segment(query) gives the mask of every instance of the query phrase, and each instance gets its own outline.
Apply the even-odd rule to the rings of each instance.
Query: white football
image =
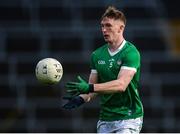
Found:
[[[46,58],[41,60],[37,63],[35,71],[36,77],[41,83],[48,84],[54,84],[58,83],[61,79],[63,75],[63,69],[61,63],[57,60],[53,58]]]

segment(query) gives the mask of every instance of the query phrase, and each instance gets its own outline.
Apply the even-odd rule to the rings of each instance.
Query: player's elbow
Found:
[[[119,86],[118,91],[121,92],[125,92],[126,88],[122,87],[124,86]]]
[[[122,82],[119,82],[117,86],[118,92],[125,92],[127,87],[125,83],[121,81]]]

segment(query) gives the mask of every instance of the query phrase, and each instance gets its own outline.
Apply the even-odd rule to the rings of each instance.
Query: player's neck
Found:
[[[118,38],[120,39],[114,42],[109,43],[109,50],[112,52],[116,51],[122,44],[122,43],[124,40],[123,36],[122,38]]]

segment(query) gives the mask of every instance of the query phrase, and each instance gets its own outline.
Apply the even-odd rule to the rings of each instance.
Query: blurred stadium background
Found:
[[[89,63],[91,52],[104,43],[100,28],[100,18],[105,9],[108,5],[114,5],[124,12],[127,17],[127,25],[124,38],[136,44],[141,53],[142,59],[142,69],[140,93],[144,106],[145,114],[142,132],[180,132],[180,107],[179,103],[180,87],[180,23],[179,10],[178,6],[180,2],[177,0],[124,0],[76,0],[1,0],[0,3],[0,92],[0,132],[96,132],[96,123],[98,119],[99,102],[98,98],[92,102],[76,110],[70,111],[63,110],[61,107],[65,102],[62,98],[65,94],[64,84],[69,80],[75,80],[76,75],[80,75],[87,79],[90,72]],[[38,83],[34,74],[35,67],[38,61],[46,57],[51,57],[55,58],[61,62],[64,68],[64,76],[59,84],[52,86],[43,86]]]

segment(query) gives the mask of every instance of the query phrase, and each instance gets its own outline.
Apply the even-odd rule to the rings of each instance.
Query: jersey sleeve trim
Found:
[[[91,69],[91,73],[98,73],[97,70],[93,69]]]
[[[121,69],[125,69],[130,70],[137,72],[137,69],[133,67],[122,66]]]

